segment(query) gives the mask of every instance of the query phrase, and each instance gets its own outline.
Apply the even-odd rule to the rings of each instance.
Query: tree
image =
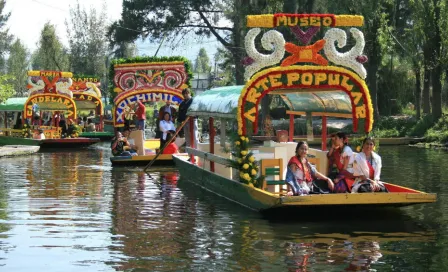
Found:
[[[144,38],[149,37],[153,39],[160,39],[165,36],[172,41],[177,38],[181,38],[189,33],[193,33],[200,36],[214,36],[232,55],[235,68],[235,75],[237,84],[244,84],[244,68],[241,61],[245,55],[244,44],[245,16],[248,14],[257,14],[263,11],[272,11],[271,7],[276,3],[283,3],[279,0],[273,1],[254,1],[232,0],[213,1],[207,0],[163,0],[159,1],[145,0],[130,0],[123,2],[122,18],[111,25],[108,31],[109,40],[114,44],[125,41],[132,41],[140,37]],[[219,23],[221,18],[228,19],[230,23],[224,26]]]
[[[26,90],[27,72],[29,64],[29,53],[25,46],[21,42],[18,38],[12,45],[10,49],[10,53],[7,62],[7,73],[15,78],[12,82],[14,89],[19,96],[23,96],[26,94]]]
[[[68,55],[66,49],[64,48],[57,35],[56,36],[55,26],[47,22],[42,29],[40,38],[38,43],[38,47],[32,56],[32,65],[33,69],[40,70],[51,70],[68,71],[69,69]]]
[[[13,77],[6,75],[0,75],[0,103],[4,102],[5,101],[10,97],[14,95],[14,88],[12,84],[10,83],[13,78]]]
[[[132,58],[137,56],[138,52],[138,50],[134,42],[122,42],[116,45],[116,49],[113,52],[113,56],[116,58]]]
[[[78,1],[75,6],[70,8],[70,24],[65,20],[69,44],[70,62],[71,71],[77,74],[93,75],[104,76],[106,71],[105,62],[107,54],[107,46],[106,27],[104,18],[107,17],[105,5],[104,5],[100,14],[92,7],[89,12],[81,8]]]
[[[13,36],[8,33],[8,29],[5,29],[5,27],[10,15],[10,13],[4,13],[4,9],[6,4],[6,0],[0,0],[0,75],[5,69],[5,55],[9,50],[9,46],[11,42]]]
[[[210,62],[210,60],[205,49],[206,48],[200,48],[197,58],[196,57],[194,68],[194,72],[199,73],[210,73],[211,69]]]

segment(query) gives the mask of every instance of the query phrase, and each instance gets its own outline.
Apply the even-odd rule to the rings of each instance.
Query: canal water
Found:
[[[0,271],[308,271],[448,271],[448,219],[447,186],[448,152],[401,147],[382,147],[380,151],[383,159],[383,179],[438,195],[438,203],[406,207],[391,212],[373,211],[369,214],[349,214],[341,209],[341,218],[330,219],[317,215],[310,219],[296,214],[271,218],[249,210],[178,180],[175,169],[154,169],[150,176],[142,173],[140,168],[112,168],[109,161],[110,151],[107,142],[79,151],[42,152],[28,157],[0,158]]]

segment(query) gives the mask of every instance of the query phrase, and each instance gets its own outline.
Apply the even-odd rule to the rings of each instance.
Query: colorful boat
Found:
[[[1,128],[0,145],[10,144],[33,145],[38,145],[42,148],[52,147],[61,148],[74,148],[86,146],[99,142],[98,138],[93,139],[78,137],[78,131],[74,130],[72,134],[64,138],[62,136],[62,128],[59,126],[60,114],[64,113],[67,119],[76,120],[76,107],[70,87],[72,83],[72,73],[55,71],[28,71],[28,82],[29,94],[28,98],[15,98],[9,99],[0,106],[0,111],[4,111],[5,127]],[[51,116],[51,120],[47,125],[42,125],[42,112],[48,112]],[[45,139],[33,139],[33,134],[41,129],[45,135]],[[9,118],[13,123],[8,125]]]
[[[170,101],[172,105],[177,106],[183,99],[182,90],[190,86],[190,82],[191,74],[188,60],[182,57],[165,57],[159,58],[140,57],[132,59],[126,59],[114,60],[111,65],[111,73],[113,77],[114,86],[112,95],[114,99],[114,106],[112,110],[113,122],[114,127],[119,130],[123,130],[125,126],[125,116],[130,108],[139,100],[143,103],[164,101],[162,102]],[[130,157],[124,156],[116,156],[110,158],[112,165],[147,165],[155,158],[157,160],[154,165],[173,165],[172,155],[161,155],[156,158],[156,154],[160,147],[160,140],[153,138],[144,140],[143,130],[136,130],[131,124],[131,132],[128,138],[137,148],[138,155]],[[180,146],[184,142],[180,137],[175,142]]]
[[[384,183],[390,193],[364,193],[318,194],[298,196],[287,196],[284,181],[288,161],[295,153],[296,142],[292,142],[293,134],[288,134],[279,142],[267,141],[261,146],[246,147],[252,136],[257,134],[259,120],[260,116],[261,100],[268,95],[273,95],[288,105],[290,118],[289,131],[294,131],[294,115],[306,116],[309,140],[313,140],[312,127],[313,117],[320,116],[322,121],[322,131],[327,132],[327,117],[351,118],[354,132],[362,131],[367,134],[372,130],[373,120],[373,109],[369,92],[365,80],[367,74],[362,62],[367,59],[362,53],[365,44],[363,33],[357,28],[363,25],[363,16],[322,14],[268,14],[247,17],[247,25],[250,29],[246,36],[247,63],[245,74],[247,82],[244,86],[236,86],[213,89],[196,96],[188,111],[188,115],[209,119],[209,126],[213,129],[215,120],[220,120],[220,143],[215,143],[215,132],[211,128],[209,144],[200,144],[195,148],[187,148],[188,155],[174,155],[173,159],[180,172],[181,177],[180,182],[191,182],[205,189],[251,209],[262,211],[276,210],[280,208],[320,208],[324,211],[334,208],[401,206],[423,203],[431,203],[436,201],[436,195],[389,183]],[[255,40],[262,28],[274,28],[278,26],[290,26],[293,33],[302,42],[303,46],[287,43],[280,32],[273,30],[264,33],[261,39],[265,50],[273,50],[272,54],[260,54],[255,47]],[[321,173],[328,174],[328,163],[326,147],[327,133],[322,133],[322,149],[309,148],[309,160]],[[348,27],[356,42],[353,48],[343,53],[336,50],[335,41],[340,48],[347,43],[347,34],[343,27]],[[323,33],[313,30],[325,25],[325,37],[311,45],[306,45],[316,33]],[[262,177],[276,180],[277,184],[255,188]],[[307,26],[312,22],[315,27],[306,30],[309,35],[302,35],[301,27]],[[231,143],[227,130],[236,130],[237,134]]]
[[[113,131],[104,131],[104,113],[105,111],[102,98],[101,91],[99,88],[101,83],[99,78],[94,76],[76,76],[72,78],[73,83],[70,88],[73,94],[73,99],[76,103],[77,111],[93,111],[96,117],[92,119],[95,124],[95,131],[87,131],[85,130],[78,136],[86,138],[98,138],[102,140],[107,140],[111,139],[114,135]]]

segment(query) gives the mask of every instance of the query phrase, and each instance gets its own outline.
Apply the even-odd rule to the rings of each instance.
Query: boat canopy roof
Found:
[[[244,86],[228,86],[224,87],[220,87],[211,89],[203,92],[193,97],[193,101],[188,110],[187,115],[194,116],[210,117],[231,118],[235,118],[237,112],[238,102],[241,92]]]
[[[7,100],[0,104],[0,111],[13,111],[22,112],[24,108],[25,102],[26,104],[27,98],[25,97],[17,97],[13,98],[8,98]]]
[[[286,104],[291,112],[292,111],[302,115],[304,112],[319,113],[331,113],[345,115],[352,115],[351,99],[345,92],[334,89],[310,89],[280,90],[272,91],[270,94],[278,94]],[[244,86],[229,86],[225,87],[213,88],[195,96],[187,114],[192,116],[231,118],[235,118],[237,112],[238,102]]]

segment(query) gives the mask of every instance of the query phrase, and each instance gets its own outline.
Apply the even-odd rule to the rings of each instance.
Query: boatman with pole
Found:
[[[197,133],[198,129],[197,118],[190,118],[189,122],[186,123],[183,129],[185,137],[186,147],[190,147],[195,148],[197,147]],[[190,90],[187,88],[182,91],[182,95],[184,96],[184,100],[179,104],[178,116],[177,121],[179,125],[185,121],[187,117],[187,113],[188,109],[193,101]]]

